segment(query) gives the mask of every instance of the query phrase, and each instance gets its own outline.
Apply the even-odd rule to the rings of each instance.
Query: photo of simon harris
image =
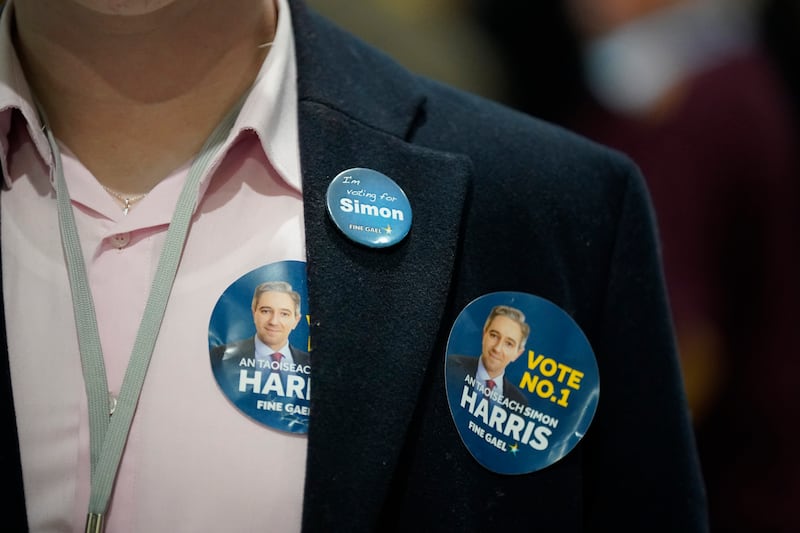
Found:
[[[480,356],[459,355],[455,354],[447,356],[447,367],[448,381],[457,379],[462,382],[467,374],[475,379],[476,387],[496,393],[527,407],[527,400],[521,390],[506,378],[505,373],[506,367],[518,359],[525,349],[526,342],[530,333],[530,326],[526,323],[524,314],[518,309],[504,305],[497,305],[490,311],[483,328]]]
[[[211,354],[214,366],[224,363],[227,367],[233,364],[238,366],[243,359],[255,359],[258,363],[258,368],[270,368],[272,362],[279,363],[282,367],[289,368],[293,365],[310,365],[310,357],[308,352],[289,344],[289,336],[299,323],[302,316],[300,306],[301,298],[299,293],[293,290],[289,283],[281,281],[268,281],[258,285],[254,291],[251,308],[254,323],[256,330],[254,337],[245,339],[213,348]]]

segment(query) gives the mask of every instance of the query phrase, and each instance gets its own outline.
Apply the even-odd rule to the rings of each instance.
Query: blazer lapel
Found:
[[[470,164],[464,157],[421,148],[405,141],[425,104],[408,75],[395,77],[410,87],[371,87],[372,71],[351,43],[340,42],[336,31],[310,19],[299,4],[292,3],[298,58],[299,112],[311,321],[312,397],[304,512],[304,528],[335,530],[335,525],[346,525],[349,531],[368,529],[377,522],[429,364],[444,364],[444,347],[436,344],[446,325],[441,322],[447,303],[465,197],[468,191]],[[407,193],[413,213],[411,232],[401,243],[385,249],[370,249],[352,242],[334,225],[327,214],[326,195],[329,182],[342,171],[354,167],[371,168],[389,176]],[[395,95],[386,98],[387,88]],[[351,86],[349,95],[343,85]]]
[[[447,301],[468,174],[466,164],[461,159],[427,153],[335,115],[331,110],[308,104],[301,107],[305,211],[312,352],[312,395],[305,510],[323,525],[346,519],[351,526],[355,513],[364,512],[363,520],[371,521],[385,494],[428,364],[443,364],[444,353],[434,353]],[[342,170],[354,167],[370,167],[392,177],[408,195],[414,215],[410,233],[399,245],[385,249],[370,249],[350,242],[328,218],[325,193],[330,180]],[[357,510],[344,504],[358,500],[367,505]]]

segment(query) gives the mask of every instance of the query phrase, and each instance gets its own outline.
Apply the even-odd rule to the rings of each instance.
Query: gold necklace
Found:
[[[135,195],[129,196],[124,195],[108,187],[104,186],[103,187],[106,191],[113,196],[123,204],[123,211],[124,215],[127,215],[132,205],[136,202],[144,198],[147,193],[143,193]]]

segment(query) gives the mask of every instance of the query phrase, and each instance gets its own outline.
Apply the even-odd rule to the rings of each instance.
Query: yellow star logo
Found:
[[[390,234],[392,233],[392,229],[390,225],[386,225],[388,226],[383,230],[387,233],[385,234]]]
[[[512,452],[515,456],[517,454],[518,450],[518,446],[516,443],[510,446],[510,448],[511,454]]]

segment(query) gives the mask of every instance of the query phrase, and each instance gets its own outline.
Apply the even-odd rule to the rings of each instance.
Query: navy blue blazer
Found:
[[[302,163],[314,388],[312,397],[303,521],[303,531],[480,531],[490,527],[559,532],[600,531],[696,532],[705,530],[705,498],[676,357],[652,213],[642,177],[628,159],[563,130],[412,74],[308,10],[301,0],[291,0],[298,66],[300,148]],[[558,463],[530,475],[498,475],[481,467],[463,446],[449,412],[444,385],[446,340],[458,312],[477,296],[506,289],[544,296],[567,311],[584,330],[598,360],[601,392],[597,413],[584,439]],[[407,193],[413,210],[413,227],[405,240],[390,249],[367,249],[346,239],[327,217],[325,195],[330,179],[352,166],[373,168],[393,178]],[[3,525],[11,531],[25,531],[25,513],[6,345],[3,341],[2,418]],[[355,374],[362,378],[356,389],[338,377]]]

